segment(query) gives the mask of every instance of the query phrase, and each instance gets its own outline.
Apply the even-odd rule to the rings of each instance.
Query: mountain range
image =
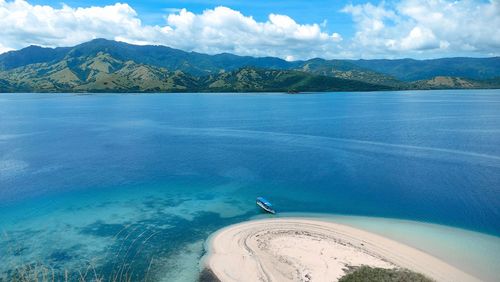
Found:
[[[500,88],[500,57],[482,58],[448,58],[428,60],[401,59],[397,60],[327,60],[318,58],[302,61],[288,61],[273,57],[259,57],[239,56],[227,53],[212,55],[184,51],[163,46],[141,46],[103,39],[97,39],[72,47],[47,48],[32,46],[16,51],[11,51],[0,55],[0,92],[286,92],[329,91],[359,91],[425,89],[482,88]]]

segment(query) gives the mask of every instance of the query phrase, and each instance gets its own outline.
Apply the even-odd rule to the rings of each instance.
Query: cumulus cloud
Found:
[[[17,48],[32,44],[36,44],[48,46],[65,46],[78,43],[98,37],[109,37],[113,34],[121,34],[127,37],[137,36],[141,29],[144,29],[134,10],[126,4],[116,4],[112,6],[83,8],[74,8],[64,5],[59,9],[55,9],[49,6],[32,5],[22,0],[8,1],[0,0],[0,26],[2,26],[0,33],[3,48]]]
[[[160,44],[182,49],[211,53],[231,52],[242,55],[291,57],[296,58],[306,58],[318,56],[328,52],[335,52],[336,44],[342,40],[341,36],[337,33],[330,34],[322,30],[321,24],[300,24],[286,15],[270,14],[266,22],[260,22],[235,10],[225,7],[218,7],[206,10],[200,14],[195,14],[185,9],[169,11],[165,25],[146,25],[142,23],[134,9],[127,4],[119,3],[103,7],[75,8],[65,5],[60,8],[55,8],[48,6],[33,5],[23,0],[8,1],[0,0],[0,24],[1,50],[17,49],[32,44],[47,46],[69,46],[100,37],[138,44]]]
[[[356,32],[354,37],[350,42],[350,48],[360,51],[359,55],[367,57],[433,56],[460,55],[498,55],[500,51],[500,1],[494,0],[487,2],[483,2],[468,0],[457,1],[443,0],[403,0],[390,6],[384,2],[374,5],[370,3],[355,5],[347,5],[342,11],[351,15],[356,26]]]
[[[177,14],[168,15],[167,22],[170,29],[165,36],[176,42],[178,46],[185,49],[194,49],[208,53],[229,52],[245,55],[268,55],[284,57],[288,56],[301,57],[307,57],[316,56],[326,51],[335,49],[335,43],[342,39],[337,33],[331,34],[323,32],[318,24],[306,25],[299,24],[286,15],[270,14],[267,22],[258,22],[251,17],[245,16],[239,12],[225,7],[218,7],[212,10],[206,10],[201,14],[197,15],[183,9]]]
[[[31,4],[25,0],[0,0],[0,52],[21,48],[32,44],[46,46],[71,46],[96,38],[113,39],[135,44],[159,44],[190,51],[195,51],[213,54],[227,52],[243,55],[262,56],[275,56],[290,60],[305,59],[314,57],[333,58],[349,58],[436,57],[460,55],[500,55],[500,0],[486,2],[477,0],[406,0],[348,5],[341,11],[351,15],[355,29],[354,35],[344,38],[338,33],[327,32],[327,21],[303,25],[287,15],[270,14],[266,21],[257,21],[253,17],[226,7],[216,7],[197,14],[184,9],[170,8],[163,9],[165,16],[164,25],[145,25],[135,10],[126,3],[117,3],[113,5],[82,8],[63,5],[59,8]]]
[[[2,45],[2,43],[0,43],[0,54],[13,50],[12,48],[9,48]]]

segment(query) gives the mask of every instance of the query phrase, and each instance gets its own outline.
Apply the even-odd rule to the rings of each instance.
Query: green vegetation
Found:
[[[500,76],[500,57],[493,57],[491,58],[446,58],[427,60],[401,59],[397,60],[359,60],[350,62],[360,67],[372,70],[372,71],[387,74],[405,82],[430,79],[439,76],[459,77],[477,80],[481,80],[492,79]]]
[[[500,88],[500,77],[495,79],[481,80],[481,81],[470,79],[458,77],[442,76],[438,76],[431,79],[423,80],[416,81],[409,84],[409,88],[416,89],[466,89],[489,88]]]
[[[402,282],[431,282],[434,281],[430,279],[421,274],[413,272],[409,270],[403,269],[394,269],[374,268],[366,266],[363,266],[356,268],[350,273],[340,278],[339,282]]]
[[[63,60],[50,63],[39,63],[0,72],[0,92],[153,92],[276,92],[299,91],[361,91],[390,90],[392,87],[353,80],[325,76],[290,70],[279,70],[259,69],[247,67],[233,71],[199,77],[177,70],[173,72],[163,68],[138,63],[131,61],[122,61],[113,57],[109,53],[99,52],[95,55],[84,57],[67,57]]]
[[[186,52],[162,46],[139,46],[101,39],[97,39],[92,41],[72,47],[52,49],[32,46],[0,55],[0,92],[277,92],[348,91],[401,90],[408,89],[500,88],[500,58],[486,58],[482,59],[460,58],[421,61],[411,60],[361,60],[357,61],[313,59],[306,61],[287,62],[278,58],[267,57],[263,58],[246,57],[229,54],[209,55],[192,52]]]
[[[313,59],[303,63],[299,70],[314,74],[352,80],[360,81],[373,84],[389,86],[393,88],[405,88],[405,84],[391,76],[380,73],[364,68],[358,66],[350,62],[341,60],[333,60]]]
[[[204,80],[202,84],[206,84],[209,91],[216,92],[264,92],[323,91],[362,91],[385,90],[391,89],[390,87],[351,80],[319,75],[314,75],[309,73],[297,71],[256,69],[247,67],[231,72],[209,77]]]

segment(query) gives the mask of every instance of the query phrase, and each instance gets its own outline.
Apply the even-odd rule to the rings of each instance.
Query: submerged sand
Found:
[[[363,265],[386,268],[406,268],[423,274],[437,281],[478,281],[480,280],[428,254],[408,246],[375,234],[348,226],[331,222],[312,219],[294,218],[282,218],[250,221],[230,226],[219,231],[211,237],[208,247],[209,251],[205,261],[207,267],[222,281],[335,281],[346,274],[351,268]]]

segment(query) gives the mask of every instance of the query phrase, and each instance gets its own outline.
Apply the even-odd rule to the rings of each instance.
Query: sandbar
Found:
[[[336,281],[355,267],[363,265],[385,268],[405,268],[422,274],[437,281],[480,281],[480,280],[422,251],[376,234],[334,222],[303,218],[280,218],[276,219],[253,220],[229,226],[220,230],[211,236],[207,243],[207,254],[204,260],[204,266],[210,270],[220,281]]]

